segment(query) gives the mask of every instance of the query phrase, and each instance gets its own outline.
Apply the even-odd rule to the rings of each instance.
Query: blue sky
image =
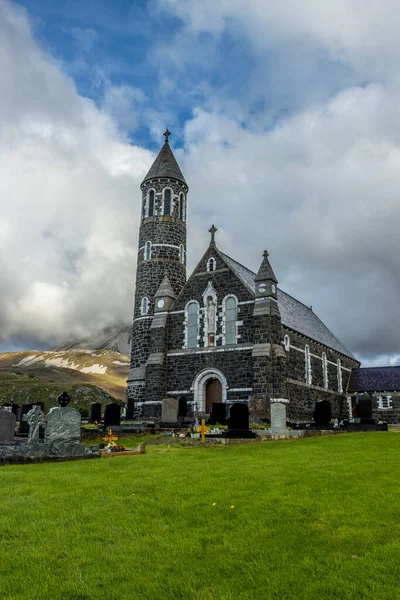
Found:
[[[127,324],[131,319],[141,181],[160,147],[165,126],[172,130],[171,143],[190,187],[188,265],[191,270],[207,245],[209,225],[218,225],[217,242],[224,251],[256,270],[266,247],[282,288],[312,307],[342,341],[366,364],[396,364],[400,359],[400,332],[392,325],[400,321],[400,271],[398,191],[400,184],[400,104],[398,27],[400,8],[396,0],[324,0],[284,0],[155,0],[138,2],[98,0],[25,0],[0,0],[0,73],[4,85],[0,101],[0,243],[0,350],[22,347],[44,347],[73,338],[92,337],[105,328]]]

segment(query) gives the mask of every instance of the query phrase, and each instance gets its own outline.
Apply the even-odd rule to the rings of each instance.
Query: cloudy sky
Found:
[[[140,195],[139,185],[161,145],[166,124],[173,133],[171,143],[190,187],[188,262],[192,269],[208,243],[210,224],[218,226],[217,242],[223,251],[256,270],[266,247],[282,289],[307,303],[365,365],[400,364],[400,43],[400,3],[396,0],[215,0],[62,0],[0,1],[0,351],[22,348],[41,348],[70,339],[94,336],[101,329],[131,322]]]

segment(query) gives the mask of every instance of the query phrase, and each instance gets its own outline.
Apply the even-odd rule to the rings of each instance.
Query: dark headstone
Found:
[[[321,400],[323,401],[316,402],[314,407],[313,418],[315,422],[318,426],[329,425],[332,417],[332,410],[330,402],[327,400]]]
[[[120,426],[120,418],[121,406],[116,403],[111,403],[106,405],[104,415],[104,428],[115,426]]]
[[[229,430],[249,430],[249,411],[248,406],[242,403],[235,403],[230,407],[230,411],[228,425]]]
[[[36,405],[40,406],[43,413],[44,411],[44,402],[37,402],[35,403],[31,403],[22,405],[20,409],[20,421],[18,431],[18,433],[25,434],[29,434],[29,425],[26,419],[27,413]],[[42,437],[42,432],[41,430],[40,437]]]
[[[70,398],[67,392],[65,391],[64,391],[58,396],[57,400],[59,404],[60,407],[67,407],[70,401]]]
[[[101,418],[101,403],[99,402],[92,402],[90,406],[90,420],[92,423],[96,421],[96,422],[100,422]]]
[[[184,396],[179,398],[178,411],[178,418],[186,418],[188,413],[188,407],[187,400]]]
[[[0,410],[0,442],[9,441],[14,439],[15,426],[16,418],[12,411],[7,409],[3,407]]]
[[[368,394],[363,394],[358,396],[356,400],[357,417],[364,419],[372,419],[373,402],[373,398]]]
[[[226,407],[226,403],[212,403],[210,419],[209,421],[212,425],[217,423],[221,425],[227,425]]]

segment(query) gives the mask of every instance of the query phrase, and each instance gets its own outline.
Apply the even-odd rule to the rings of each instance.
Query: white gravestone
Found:
[[[177,422],[178,418],[179,400],[174,398],[167,398],[162,400],[162,422],[167,423],[173,423]]]
[[[289,402],[287,399],[279,398],[270,399],[270,420],[271,424],[270,431],[271,434],[285,434],[289,431],[286,428],[286,406]]]
[[[45,442],[49,443],[58,442],[80,442],[81,424],[81,415],[76,409],[67,407],[52,408],[47,416],[47,422],[45,432]]]

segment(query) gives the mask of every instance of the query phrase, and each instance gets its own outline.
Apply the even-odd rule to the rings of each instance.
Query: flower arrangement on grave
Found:
[[[126,450],[126,448],[124,446],[120,444],[116,444],[115,442],[110,442],[112,443],[107,444],[106,448],[108,452],[121,452]]]

